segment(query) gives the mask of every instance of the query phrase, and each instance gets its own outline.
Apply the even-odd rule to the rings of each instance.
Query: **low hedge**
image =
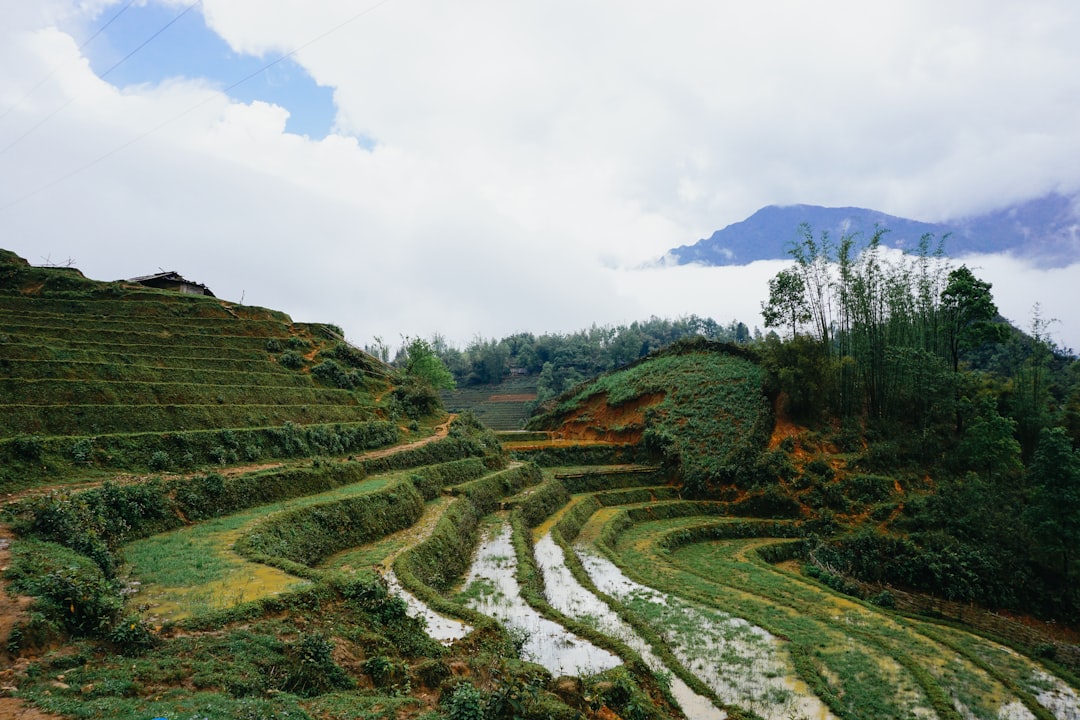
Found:
[[[0,441],[0,465],[20,470],[17,474],[0,473],[0,491],[9,491],[34,484],[34,478],[81,470],[91,467],[157,470],[193,469],[204,465],[319,455],[333,455],[364,451],[387,446],[400,441],[400,432],[394,423],[381,420],[347,423],[299,425],[289,421],[277,427],[252,427],[228,429],[48,437],[24,435]]]
[[[591,465],[613,465],[637,463],[646,463],[656,458],[639,445],[625,444],[623,445],[588,445],[557,447],[513,448],[507,450],[513,459],[532,462],[542,467],[586,466]]]
[[[6,405],[0,415],[0,437],[11,437],[21,434],[36,434],[44,436],[117,434],[137,432],[181,433],[188,428],[242,428],[275,425],[288,421],[306,424],[343,423],[374,419],[378,413],[373,406],[353,405],[161,405],[144,405]]]
[[[628,468],[612,468],[556,473],[555,477],[561,481],[571,493],[581,493],[602,491],[614,488],[637,487],[648,487],[666,484],[670,474],[662,468],[636,466]]]
[[[563,484],[557,480],[551,479],[542,483],[514,504],[514,509],[528,528],[537,526],[553,513],[569,501],[570,495]]]
[[[249,559],[270,564],[279,558],[311,567],[339,551],[368,543],[414,524],[423,515],[424,499],[412,482],[402,479],[376,491],[353,497],[275,513],[253,527],[234,544],[236,551]]]
[[[307,375],[291,372],[273,372],[275,365],[265,364],[245,369],[211,369],[192,367],[185,365],[161,366],[130,362],[71,360],[33,360],[0,358],[0,372],[7,377],[47,380],[112,381],[153,383],[183,382],[202,385],[245,385],[263,388],[312,388],[312,381]]]
[[[170,381],[162,382],[135,381],[129,378],[110,380],[96,380],[84,377],[73,379],[46,379],[0,378],[0,397],[5,405],[33,405],[37,406],[66,405],[259,405],[355,405],[359,402],[354,394],[345,390],[316,387],[309,382],[306,387],[261,386],[246,377],[236,378],[241,383],[228,385]]]

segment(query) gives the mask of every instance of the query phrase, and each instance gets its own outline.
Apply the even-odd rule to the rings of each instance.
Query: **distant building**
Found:
[[[202,284],[187,280],[173,270],[152,275],[130,278],[127,282],[137,283],[152,288],[167,290],[188,294],[216,297],[210,289]]]

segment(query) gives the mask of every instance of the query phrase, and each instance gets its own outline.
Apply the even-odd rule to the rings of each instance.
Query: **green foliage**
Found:
[[[996,474],[1008,475],[1021,470],[1021,446],[1015,438],[1016,422],[999,414],[992,398],[983,396],[975,407],[975,418],[967,427],[957,447],[957,458],[963,468],[970,468],[979,471],[989,480]]]
[[[319,632],[301,634],[296,640],[286,645],[285,655],[290,662],[289,672],[283,686],[284,690],[306,697],[310,697],[334,690],[351,688],[354,682],[332,659],[333,644],[330,639]]]
[[[293,370],[301,368],[304,364],[304,357],[294,350],[287,350],[278,357],[278,363],[283,367]]]
[[[405,374],[417,379],[435,389],[452,389],[456,386],[454,378],[441,359],[437,356],[432,348],[431,344],[421,338],[414,338],[406,346],[407,360],[405,366]]]
[[[407,376],[404,380],[394,388],[392,395],[399,412],[407,417],[418,420],[432,415],[443,409],[442,401],[439,395],[431,385],[412,376]]]
[[[411,482],[398,482],[377,491],[332,502],[278,512],[254,526],[234,544],[237,552],[248,557],[272,563],[280,558],[311,567],[337,551],[366,543],[412,525],[423,514],[423,499]]]
[[[326,385],[342,389],[352,389],[362,384],[362,376],[355,371],[348,371],[333,360],[328,359],[312,367],[311,374]]]
[[[456,686],[453,692],[443,701],[449,720],[485,720],[486,716],[484,710],[484,697],[481,691],[469,682],[462,682]]]
[[[642,446],[671,466],[679,469],[684,484],[690,493],[701,494],[718,484],[733,482],[743,474],[766,443],[772,424],[772,417],[764,390],[765,372],[744,349],[700,340],[680,342],[625,369],[602,376],[563,397],[552,411],[529,424],[535,428],[554,428],[588,402],[601,399],[606,406],[614,410],[625,404],[659,398],[645,413]]]
[[[1071,580],[1076,559],[1076,548],[1080,546],[1080,452],[1074,450],[1064,428],[1043,429],[1032,463],[1028,470],[1028,483],[1032,488],[1031,503],[1026,510],[1025,517],[1035,536],[1043,546],[1058,556],[1066,590],[1070,595],[1077,596],[1074,584]]]
[[[171,458],[167,452],[159,450],[154,452],[151,456],[148,465],[151,470],[159,471],[168,469],[171,464]]]
[[[107,636],[120,617],[123,606],[118,584],[108,578],[93,560],[55,543],[25,540],[13,546],[11,567],[5,572],[14,591],[36,597],[35,611],[73,635],[103,637]]]
[[[539,485],[523,499],[517,506],[527,527],[534,527],[542,522],[556,510],[564,505],[569,501],[570,495],[565,485],[560,481],[553,479]]]

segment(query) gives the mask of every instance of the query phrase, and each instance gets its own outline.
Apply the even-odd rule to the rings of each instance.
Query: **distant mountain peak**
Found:
[[[853,231],[868,240],[878,226],[888,230],[883,239],[884,245],[908,251],[916,249],[922,237],[930,233],[937,241],[946,236],[945,252],[952,257],[981,253],[1005,253],[1026,257],[1044,267],[1061,267],[1080,260],[1080,195],[1051,194],[979,215],[938,223],[929,223],[895,216],[871,209],[852,207],[826,207],[804,204],[764,206],[745,220],[733,223],[694,244],[671,249],[668,254],[677,264],[740,265],[759,260],[788,258],[788,247],[798,236],[799,224],[808,223],[816,235],[826,230],[834,239]]]

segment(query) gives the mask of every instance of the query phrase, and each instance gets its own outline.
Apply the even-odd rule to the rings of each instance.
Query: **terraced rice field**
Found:
[[[402,588],[389,569],[395,559],[426,539],[456,499],[446,494],[428,501],[416,525],[332,555],[312,568],[312,573],[386,573],[393,591],[408,599],[409,613],[426,617],[430,634],[446,644],[467,637],[474,626],[451,611],[456,606],[487,615],[508,628],[524,659],[539,663],[554,675],[589,676],[640,658],[690,718],[756,717],[780,720],[899,718],[1075,720],[1080,717],[1078,690],[1039,662],[965,629],[908,617],[839,594],[803,576],[789,564],[773,565],[763,560],[760,551],[789,543],[784,523],[717,517],[717,506],[672,500],[669,487],[578,493],[524,538],[544,582],[544,603],[535,608],[526,601],[509,521],[518,510],[488,514],[470,565],[439,613]],[[242,558],[230,550],[231,543],[274,513],[364,496],[406,479],[408,472],[376,476],[336,491],[257,508],[131,544],[131,578],[140,581],[147,612],[159,620],[212,611],[272,593],[290,593],[311,580]],[[606,648],[558,624],[571,621],[596,633]],[[547,469],[547,478],[581,475],[579,469]],[[173,556],[186,570],[173,578],[164,556]],[[514,497],[514,507],[530,498],[531,489]],[[627,467],[626,482],[633,482],[640,469]],[[605,468],[617,485],[619,468]]]

